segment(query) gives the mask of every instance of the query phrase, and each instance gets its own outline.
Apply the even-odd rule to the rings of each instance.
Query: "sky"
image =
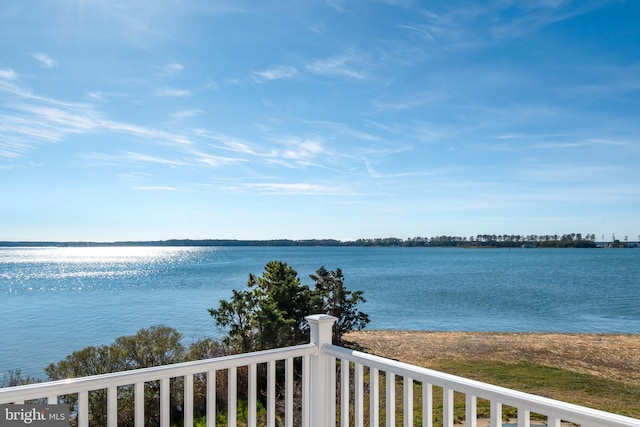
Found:
[[[579,233],[637,241],[640,227],[640,2],[617,0],[489,0],[485,1],[323,0],[1,0],[0,5],[0,240],[99,241],[186,239],[280,239],[472,236],[479,234],[550,234]]]

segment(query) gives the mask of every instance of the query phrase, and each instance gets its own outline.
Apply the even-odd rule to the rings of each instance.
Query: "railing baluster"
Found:
[[[228,427],[235,427],[237,423],[237,367],[232,367],[228,369],[228,404],[227,409]]]
[[[356,363],[354,367],[354,421],[356,427],[363,427],[364,423],[363,404],[364,399],[363,378],[363,365]]]
[[[275,405],[276,375],[276,361],[272,360],[267,363],[267,427],[275,427]]]
[[[135,384],[134,401],[134,422],[136,427],[144,427],[144,382],[139,382]]]
[[[465,398],[465,427],[477,427],[477,397],[468,393]]]
[[[47,403],[50,404],[57,404],[58,402],[58,397],[57,395],[47,396]]]
[[[170,396],[170,378],[162,378],[160,381],[160,421],[161,427],[170,427],[170,411],[171,407]]]
[[[385,372],[386,398],[386,427],[395,426],[395,374],[389,372]]]
[[[556,417],[553,417],[549,416],[547,420],[547,426],[550,427],[561,427],[561,419]]]
[[[345,359],[341,359],[341,385],[340,390],[341,394],[340,403],[341,423],[341,427],[349,427],[349,414],[350,410],[349,397],[349,393],[350,383],[349,378],[350,362]]]
[[[406,427],[413,427],[413,379],[404,375],[403,380],[403,425]]]
[[[502,404],[494,400],[491,400],[490,409],[491,427],[502,427]]]
[[[376,368],[370,368],[369,374],[370,380],[369,379],[370,405],[370,427],[379,427],[379,370]]]
[[[193,427],[193,418],[194,396],[194,374],[189,374],[184,377],[184,402],[183,406],[184,422],[184,427]]]
[[[88,427],[89,423],[89,406],[88,391],[83,391],[78,393],[78,410],[77,414],[78,418],[78,427]]]
[[[249,427],[256,427],[257,418],[256,415],[257,384],[256,375],[257,377],[257,368],[256,364],[252,364],[248,366],[248,418],[247,422]]]
[[[308,427],[310,424],[310,380],[310,355],[306,355],[302,357],[303,366],[302,387],[302,423],[303,427]]]
[[[207,402],[206,414],[207,420],[207,427],[216,427],[216,382],[217,370],[212,370],[207,373],[207,396],[206,400]]]
[[[530,427],[530,411],[522,408],[518,408],[518,427]]]
[[[118,420],[117,395],[117,386],[107,388],[107,419],[108,427],[117,427]]]
[[[285,427],[293,427],[293,362],[293,358],[290,357],[286,359],[285,374],[286,378],[285,393]]]
[[[454,391],[444,386],[443,391],[443,427],[453,427],[454,423]]]
[[[337,378],[336,380],[336,372],[337,368],[336,357],[330,355],[329,360],[329,373],[330,377],[329,382],[329,393],[331,394],[331,398],[329,402],[329,425],[333,427],[336,425],[336,411],[337,407],[336,402],[337,398],[336,387]]]
[[[433,427],[433,385],[429,383],[422,382],[422,409],[423,413],[422,418],[422,427]]]

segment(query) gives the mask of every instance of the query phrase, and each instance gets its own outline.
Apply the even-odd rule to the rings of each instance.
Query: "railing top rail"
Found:
[[[410,378],[427,383],[495,401],[511,406],[525,408],[531,411],[591,426],[616,427],[640,427],[640,420],[585,407],[513,390],[417,366],[333,345],[326,345],[321,348],[322,353],[383,371]]]
[[[125,385],[133,384],[144,381],[152,381],[211,371],[262,363],[309,355],[317,349],[314,343],[301,345],[221,357],[181,363],[85,377],[46,382],[14,387],[0,388],[0,404],[42,398],[55,395],[61,395]]]

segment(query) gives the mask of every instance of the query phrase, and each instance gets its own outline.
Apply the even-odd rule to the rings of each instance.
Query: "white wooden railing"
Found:
[[[66,380],[55,381],[0,389],[0,403],[29,403],[43,400],[49,404],[57,404],[61,396],[76,396],[77,404],[72,415],[77,418],[78,427],[90,426],[89,392],[99,390],[107,390],[107,427],[116,427],[118,423],[118,387],[134,386],[135,403],[134,418],[136,426],[145,426],[145,383],[160,382],[159,411],[161,427],[169,427],[171,422],[170,379],[184,378],[183,401],[182,405],[185,426],[192,426],[194,419],[194,376],[204,374],[206,378],[206,411],[208,427],[215,427],[216,411],[216,379],[220,379],[219,371],[226,371],[228,381],[227,408],[228,426],[237,425],[238,368],[247,367],[248,398],[247,413],[248,425],[257,425],[257,366],[265,363],[267,367],[267,426],[272,427],[276,426],[276,363],[280,361],[284,365],[285,427],[294,427],[294,405],[301,409],[304,424],[308,426],[309,402],[309,360],[316,350],[315,344],[306,344],[298,346],[169,365]],[[298,402],[294,402],[294,359],[301,359],[303,391]]]
[[[445,427],[454,427],[454,393],[464,396],[466,427],[477,427],[477,399],[490,401],[490,426],[501,427],[503,404],[517,408],[518,427],[529,427],[531,413],[544,415],[546,426],[560,427],[562,421],[585,427],[640,427],[640,420],[503,388],[331,345],[331,331],[335,318],[327,315],[307,316],[311,331],[311,342],[305,345],[117,373],[0,389],[0,403],[21,403],[44,399],[50,404],[57,403],[62,395],[77,395],[76,415],[79,427],[86,427],[90,424],[89,391],[107,390],[107,418],[109,427],[117,426],[118,406],[118,387],[133,386],[135,391],[135,426],[144,426],[144,389],[146,383],[158,381],[160,385],[159,400],[160,426],[170,427],[170,379],[183,378],[183,414],[185,426],[192,426],[194,418],[194,378],[206,375],[206,402],[207,426],[215,426],[217,372],[226,370],[228,426],[237,426],[236,412],[238,391],[237,380],[238,368],[247,367],[247,426],[257,426],[257,401],[259,394],[266,403],[266,418],[260,423],[269,427],[301,425],[305,427],[348,426],[396,426],[401,419],[404,426],[432,427],[434,423],[434,387],[442,392],[442,408],[439,417]],[[264,365],[266,383],[266,390],[258,390],[258,367]],[[414,420],[414,407],[418,403],[422,415],[421,420]],[[284,378],[277,379],[276,364],[284,367]],[[294,381],[294,363],[296,359],[301,382]],[[282,412],[275,407],[277,399],[285,402]],[[301,384],[299,393],[294,392],[294,383]]]

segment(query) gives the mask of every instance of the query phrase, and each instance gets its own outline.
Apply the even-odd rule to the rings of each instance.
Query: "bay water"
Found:
[[[10,370],[20,369],[23,374],[44,378],[43,368],[75,351],[91,345],[109,344],[118,336],[134,334],[141,328],[159,324],[174,327],[184,335],[186,344],[201,338],[221,336],[206,309],[217,307],[220,299],[229,299],[232,289],[245,289],[249,273],[261,276],[266,262],[276,260],[287,262],[296,270],[304,284],[313,285],[308,276],[322,266],[343,271],[346,286],[352,290],[362,290],[367,301],[359,307],[372,318],[367,329],[461,330],[468,331],[622,333],[640,333],[640,249],[472,249],[450,248],[336,247],[106,247],[0,248],[0,378]]]

